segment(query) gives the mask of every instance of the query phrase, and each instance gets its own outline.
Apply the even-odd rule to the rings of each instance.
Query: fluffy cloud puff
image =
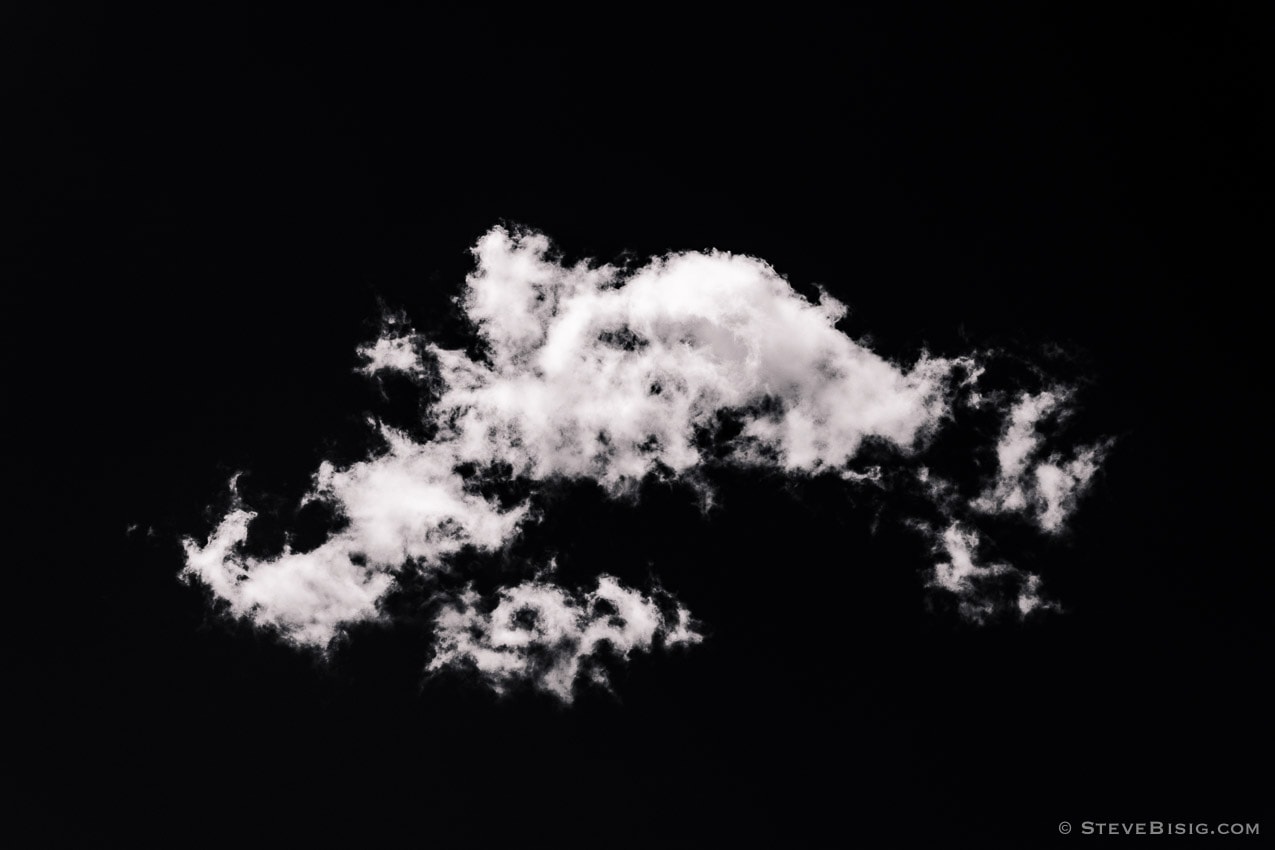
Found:
[[[306,499],[322,499],[338,507],[349,523],[315,550],[302,553],[287,548],[273,560],[252,558],[241,552],[253,514],[239,507],[228,513],[203,547],[186,539],[186,576],[201,580],[236,613],[276,630],[297,643],[325,647],[342,624],[376,618],[378,602],[391,587],[397,571],[418,567],[431,570],[467,544],[486,551],[500,547],[515,531],[523,509],[504,511],[480,496],[467,492],[464,480],[453,469],[453,457],[435,444],[418,444],[389,429],[381,429],[389,447],[382,455],[339,471],[325,462],[315,476],[315,487]]]
[[[712,462],[769,467],[795,475],[830,473],[855,481],[879,476],[852,466],[869,437],[893,446],[900,456],[916,455],[950,415],[954,390],[977,380],[983,366],[973,358],[923,356],[909,366],[889,362],[835,328],[847,308],[825,292],[812,304],[762,260],[717,252],[676,254],[654,260],[631,273],[610,265],[561,265],[544,235],[494,228],[473,249],[476,265],[457,300],[476,332],[480,355],[443,348],[412,333],[400,317],[386,323],[381,339],[359,349],[365,374],[399,371],[419,380],[437,379],[437,399],[426,415],[434,437],[424,444],[384,428],[385,451],[343,470],[324,463],[308,497],[330,503],[348,522],[312,552],[257,559],[242,553],[252,513],[236,507],[202,545],[188,539],[185,575],[203,582],[235,612],[304,645],[324,647],[344,624],[377,617],[381,600],[403,572],[441,570],[462,547],[493,551],[507,544],[529,518],[526,504],[506,509],[477,493],[467,476],[496,474],[542,487],[564,478],[594,479],[615,495],[627,491],[652,472],[696,481],[708,465],[701,438],[732,417],[739,431]],[[648,598],[604,575],[593,592],[579,593],[539,579],[503,589],[486,601],[470,591],[444,606],[436,624],[435,669],[460,665],[479,671],[497,690],[524,680],[568,700],[575,680],[600,668],[587,662],[604,642],[618,654],[697,639],[682,608],[670,619]],[[997,446],[999,472],[972,503],[954,501],[929,482],[943,525],[918,523],[946,559],[935,567],[930,585],[957,598],[963,613],[978,621],[1006,608],[1024,615],[1042,606],[1037,579],[1006,564],[977,566],[978,537],[968,518],[981,513],[1023,512],[1047,531],[1058,531],[1102,458],[1097,446],[1067,456],[1043,453],[1037,424],[1065,409],[1065,392],[1020,396]]]
[[[516,237],[499,228],[488,233],[475,248],[479,270],[469,276],[462,303],[490,354],[485,362],[429,345],[446,388],[435,410],[460,461],[509,463],[518,475],[540,480],[557,476],[594,478],[614,490],[636,481],[660,466],[681,474],[704,463],[694,437],[723,410],[742,414],[746,426],[733,448],[737,461],[774,464],[787,471],[845,470],[866,437],[881,437],[906,450],[937,422],[946,410],[944,396],[954,361],[925,358],[906,371],[884,360],[834,328],[846,307],[826,294],[814,305],[799,295],[768,265],[756,259],[725,254],[682,254],[655,261],[627,279],[612,266],[564,268],[547,258],[548,240],[534,233]]]
[[[1038,576],[1018,570],[1008,564],[996,563],[981,565],[976,562],[980,539],[977,532],[953,523],[937,535],[937,549],[948,558],[934,567],[929,584],[948,592],[956,599],[960,613],[968,619],[979,622],[1011,610],[1024,617],[1038,608],[1053,607],[1039,596],[1040,580]]]
[[[972,505],[978,510],[989,513],[1017,512],[1030,516],[1047,532],[1058,532],[1098,468],[1108,445],[1102,444],[1079,448],[1070,458],[1056,452],[1043,457],[1043,439],[1038,430],[1041,423],[1051,416],[1065,415],[1069,394],[1064,389],[1035,394],[1022,393],[1009,413],[1005,427],[997,445],[998,473],[993,485]]]
[[[635,650],[649,650],[658,639],[666,646],[697,643],[702,638],[691,629],[689,612],[679,605],[668,615],[651,599],[622,585],[613,577],[602,575],[594,592],[576,595],[545,581],[530,581],[500,590],[495,607],[484,613],[482,599],[470,589],[437,618],[437,652],[429,667],[432,671],[453,666],[467,666],[478,672],[500,693],[512,682],[526,681],[570,703],[575,682],[586,670],[592,682],[607,685],[605,669],[594,659],[603,644],[622,659]]]

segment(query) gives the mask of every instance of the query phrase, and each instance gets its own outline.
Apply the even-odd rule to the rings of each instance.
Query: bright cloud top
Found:
[[[772,463],[789,471],[843,470],[866,437],[876,435],[907,449],[943,415],[946,383],[953,361],[925,358],[905,372],[847,337],[833,326],[846,307],[828,295],[811,305],[761,260],[725,254],[682,254],[655,261],[626,279],[612,266],[564,268],[547,258],[548,241],[541,235],[515,236],[496,228],[475,247],[479,270],[468,278],[462,304],[489,350],[489,363],[431,346],[446,388],[435,414],[449,426],[445,436],[461,461],[511,463],[516,473],[539,481],[556,476],[591,477],[614,489],[641,479],[659,465],[681,474],[705,461],[693,442],[697,429],[711,426],[718,411],[741,412],[747,424],[734,449],[738,461]]]
[[[677,254],[654,260],[632,273],[605,264],[565,266],[554,259],[544,235],[494,228],[473,248],[476,266],[458,300],[479,338],[481,356],[440,348],[396,321],[387,323],[382,338],[360,349],[365,374],[396,370],[419,380],[436,375],[438,397],[426,415],[436,436],[424,444],[384,427],[385,452],[344,469],[322,464],[309,497],[331,504],[348,523],[314,551],[258,560],[242,553],[252,513],[234,508],[202,546],[188,539],[186,574],[203,582],[235,612],[305,645],[325,647],[343,625],[380,617],[379,603],[406,571],[440,571],[460,549],[497,550],[531,520],[526,504],[505,509],[476,492],[472,477],[498,475],[544,487],[563,478],[595,480],[614,494],[626,493],[650,473],[699,481],[711,463],[763,466],[798,475],[833,473],[853,482],[876,476],[852,468],[864,441],[874,437],[906,456],[921,452],[949,415],[954,390],[977,379],[982,367],[972,358],[922,357],[908,367],[889,362],[835,328],[847,308],[825,293],[812,304],[762,260],[718,252]],[[568,701],[577,678],[602,676],[589,660],[604,642],[617,654],[698,640],[684,608],[671,613],[605,575],[590,593],[573,592],[540,579],[505,588],[490,600],[469,591],[437,615],[434,669],[461,665],[478,672],[496,689],[525,680]],[[961,610],[975,620],[1007,608],[1024,615],[1040,606],[1036,580],[1007,565],[976,567],[977,533],[958,527],[956,513],[1022,512],[1048,531],[1058,531],[1098,465],[1098,449],[1042,458],[1037,423],[1062,409],[1064,394],[1024,395],[1011,410],[998,449],[999,473],[972,505],[935,499],[948,530],[927,533],[949,560],[937,565],[930,584],[961,599]],[[739,433],[709,460],[702,447],[725,417],[734,417]],[[1020,589],[1006,597],[1006,581]]]

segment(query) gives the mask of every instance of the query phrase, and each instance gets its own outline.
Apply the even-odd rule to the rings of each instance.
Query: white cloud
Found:
[[[475,592],[467,590],[455,604],[448,606],[436,621],[437,651],[429,666],[430,671],[459,665],[474,670],[493,688],[501,693],[513,682],[527,682],[570,703],[576,681],[586,675],[597,684],[607,685],[606,670],[595,661],[600,646],[606,643],[617,656],[625,659],[633,651],[648,651],[658,639],[666,646],[698,643],[702,637],[692,628],[688,611],[679,605],[672,617],[666,617],[654,600],[623,586],[611,576],[601,575],[596,590],[578,595],[545,581],[530,581],[500,590],[497,602],[488,612]]]
[[[414,338],[409,335],[394,337],[380,337],[374,344],[358,347],[358,354],[368,362],[359,370],[369,375],[381,371],[399,371],[411,374],[418,374],[423,371],[419,358],[413,348]]]
[[[418,378],[426,372],[415,349],[421,338],[413,331],[405,314],[400,311],[391,311],[383,307],[380,332],[376,341],[357,347],[356,352],[363,364],[357,371],[370,376],[383,371],[398,371]]]
[[[1043,439],[1037,428],[1048,418],[1066,416],[1069,394],[1062,389],[1035,394],[1023,393],[1012,408],[997,446],[998,472],[996,480],[971,506],[984,513],[1023,513],[1031,516],[1042,529],[1048,532],[1059,532],[1095,473],[1106,449],[1106,444],[1081,447],[1069,460],[1056,452],[1042,458]]]
[[[594,478],[618,491],[661,465],[682,473],[705,462],[694,441],[697,429],[711,426],[721,410],[741,415],[745,427],[733,450],[736,462],[771,463],[794,473],[847,469],[865,437],[881,437],[910,450],[945,414],[948,378],[957,361],[925,357],[908,369],[888,362],[834,328],[846,307],[825,293],[816,305],[799,295],[769,266],[758,259],[721,253],[684,253],[655,261],[627,278],[615,267],[560,266],[548,257],[548,241],[538,234],[513,235],[497,227],[476,245],[477,271],[469,276],[461,302],[488,348],[489,363],[430,345],[446,388],[434,413],[450,426],[444,436],[462,461],[511,463],[518,474],[539,480],[557,476]],[[382,368],[420,368],[395,361]]]
[[[881,469],[852,467],[866,439],[877,438],[905,456],[925,451],[929,437],[948,419],[958,389],[971,406],[990,402],[972,389],[984,366],[971,357],[921,357],[911,365],[890,362],[835,328],[847,308],[825,292],[811,303],[760,259],[718,252],[670,254],[630,273],[609,265],[561,265],[543,235],[494,228],[473,249],[476,265],[457,300],[478,335],[482,356],[445,349],[411,332],[404,317],[387,317],[379,340],[358,349],[365,373],[437,374],[440,395],[426,415],[437,436],[423,444],[385,427],[386,451],[342,470],[323,463],[308,497],[331,504],[348,523],[314,551],[255,559],[242,551],[252,513],[232,510],[202,546],[188,539],[186,574],[205,582],[232,610],[303,644],[324,647],[344,624],[378,617],[380,601],[404,570],[439,571],[465,546],[496,551],[530,521],[526,504],[506,509],[477,494],[460,469],[500,470],[529,484],[542,484],[563,478],[589,478],[619,495],[656,470],[696,483],[710,464],[699,438],[733,416],[740,430],[716,462],[765,466],[800,476],[828,472],[852,482],[882,482]],[[471,663],[497,684],[530,677],[564,699],[600,640],[607,639],[621,655],[662,642],[694,642],[688,619],[665,622],[646,598],[604,577],[597,590],[581,599],[543,580],[505,589],[495,610],[484,613],[472,594],[440,618],[436,666]],[[1058,530],[1102,458],[1100,447],[1042,457],[1038,424],[1066,399],[1062,392],[1020,396],[998,445],[999,473],[973,505],[957,504],[944,482],[927,478],[927,491],[942,513],[1024,511],[1048,531]],[[980,597],[990,578],[1020,575],[1007,566],[975,566],[976,533],[958,529],[955,520],[943,537],[948,560],[935,570],[933,586],[958,596],[971,617],[996,604]],[[1015,603],[1025,611],[1040,605],[1035,576],[1025,576]],[[622,628],[590,613],[603,602],[624,608]],[[526,607],[539,611],[536,627],[515,627],[509,617]]]
[[[185,540],[187,559],[185,574],[202,580],[222,599],[227,601],[233,614],[250,618],[261,625],[275,628],[298,643],[327,646],[341,624],[376,618],[378,601],[393,581],[388,573],[354,563],[337,539],[305,554],[286,552],[278,559],[262,561],[236,553],[236,548],[245,541],[253,513],[235,509],[225,517],[204,547]]]
[[[931,574],[930,585],[948,592],[957,599],[959,612],[966,618],[978,622],[999,614],[1013,611],[1024,617],[1035,609],[1053,607],[1040,598],[1038,576],[1020,571],[1005,563],[979,565],[976,561],[980,540],[977,532],[952,523],[938,535],[937,548],[948,558],[936,564]]]
[[[203,547],[186,539],[186,575],[203,581],[238,614],[275,629],[299,644],[327,646],[341,624],[375,619],[378,601],[392,586],[395,573],[408,567],[433,568],[468,544],[484,550],[498,548],[514,533],[523,510],[502,511],[481,497],[465,491],[463,479],[453,471],[451,456],[432,444],[420,445],[389,429],[382,429],[389,446],[384,454],[339,471],[326,462],[320,467],[310,499],[322,498],[340,509],[349,524],[314,551],[300,553],[287,548],[275,559],[258,559],[241,553],[253,513],[238,508],[228,513]]]

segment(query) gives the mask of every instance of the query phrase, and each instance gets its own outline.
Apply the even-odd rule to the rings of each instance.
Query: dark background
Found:
[[[1269,719],[1267,315],[1254,302],[1266,283],[1270,202],[1255,173],[1270,105],[1259,46],[1268,30],[1230,6],[1077,11],[1063,4],[970,13],[926,9],[697,15],[640,9],[557,18],[357,4],[343,11],[60,11],[32,3],[4,11],[3,304],[11,490],[12,629],[14,810],[56,837],[150,836],[185,843],[221,833],[298,841],[392,835],[414,844],[721,845],[833,846],[863,838],[1031,845],[1057,839],[1057,821],[1260,821],[1268,812]],[[852,307],[844,329],[899,359],[991,345],[1067,352],[1060,367],[1087,381],[1080,425],[1120,441],[1067,536],[1030,553],[1067,615],[976,629],[925,607],[923,546],[837,486],[720,476],[724,510],[705,521],[687,491],[652,486],[636,509],[572,490],[536,540],[558,551],[572,579],[606,570],[646,587],[654,574],[704,621],[710,639],[690,652],[639,656],[613,673],[615,694],[587,690],[570,708],[531,692],[499,698],[460,677],[421,678],[428,651],[407,601],[397,627],[360,627],[326,664],[212,614],[201,591],[178,583],[180,537],[208,532],[239,469],[248,501],[287,528],[315,520],[289,513],[321,457],[357,458],[365,414],[401,415],[412,403],[358,379],[354,346],[374,336],[382,305],[406,310],[418,328],[453,342],[465,335],[452,305],[477,237],[500,221],[540,228],[572,259],[719,247],[764,257],[804,293],[821,283]]]

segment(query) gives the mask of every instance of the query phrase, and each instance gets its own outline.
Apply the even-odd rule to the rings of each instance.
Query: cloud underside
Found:
[[[344,626],[382,616],[381,602],[406,571],[436,572],[462,549],[493,552],[505,547],[532,518],[526,502],[510,507],[478,493],[473,476],[496,476],[542,488],[560,480],[590,479],[615,496],[629,494],[650,474],[686,481],[711,499],[704,471],[713,464],[766,468],[796,476],[830,474],[854,483],[880,475],[855,464],[867,440],[890,445],[900,458],[918,457],[953,414],[954,395],[978,380],[978,358],[923,356],[907,367],[888,361],[835,328],[847,308],[826,293],[811,303],[759,259],[716,252],[671,254],[630,273],[611,265],[559,264],[544,235],[494,228],[473,249],[476,265],[457,300],[477,335],[479,355],[442,348],[398,322],[387,322],[382,337],[358,350],[369,377],[392,371],[435,384],[438,396],[426,414],[433,438],[423,442],[381,425],[384,451],[344,468],[321,464],[308,497],[332,505],[346,523],[316,549],[256,559],[243,550],[253,513],[239,505],[226,514],[204,544],[186,539],[186,575],[202,582],[235,613],[307,646],[325,647]],[[528,580],[484,597],[469,589],[438,607],[433,669],[466,668],[499,690],[524,681],[569,701],[578,679],[605,680],[597,655],[616,657],[699,640],[687,611],[602,576],[593,590],[559,587],[542,564],[527,564]],[[979,516],[1019,515],[1047,534],[1058,534],[1101,462],[1101,445],[1065,452],[1048,447],[1037,426],[1066,414],[1071,395],[1060,388],[1010,397],[996,451],[998,468],[971,500],[939,496],[943,482],[926,482],[943,523],[922,525],[937,556],[928,584],[937,592],[951,594],[971,620],[1045,608],[1037,578],[1008,564],[977,565]],[[736,424],[732,437],[708,456],[704,445],[727,417]]]

